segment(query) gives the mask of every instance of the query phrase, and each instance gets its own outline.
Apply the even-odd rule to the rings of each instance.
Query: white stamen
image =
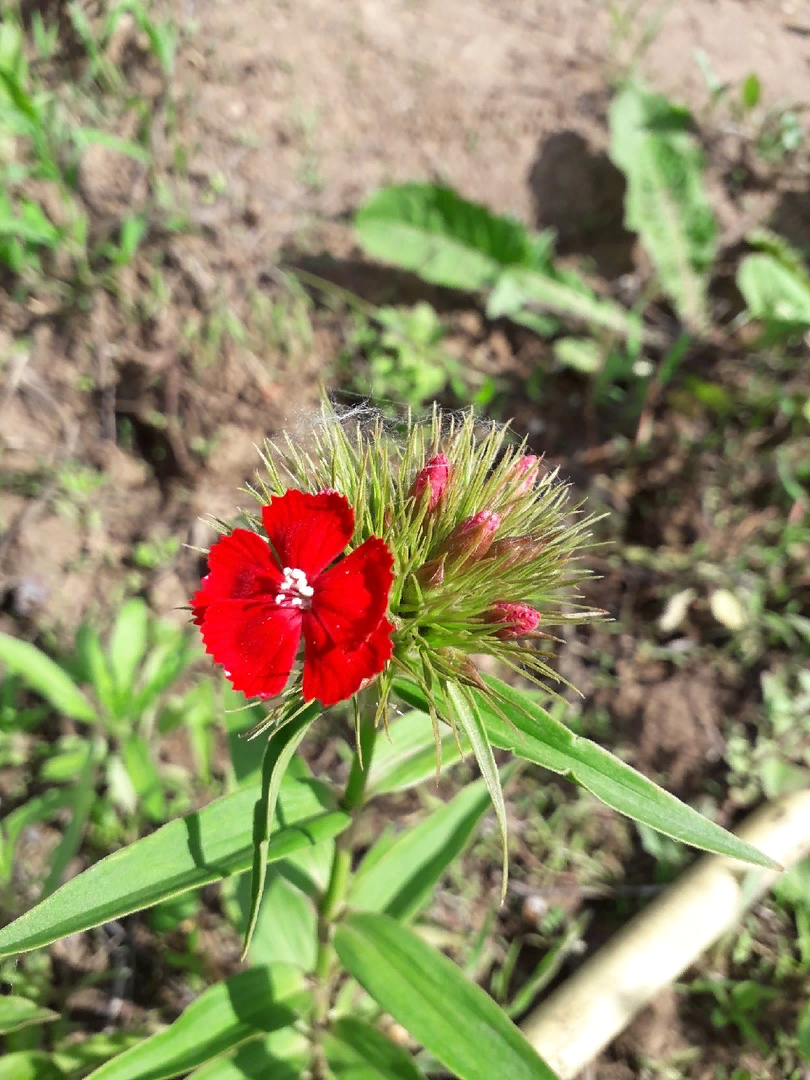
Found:
[[[314,588],[309,585],[305,572],[299,568],[293,567],[282,567],[283,580],[280,584],[280,590],[275,599],[276,604],[306,609],[310,607],[309,600],[314,594]]]

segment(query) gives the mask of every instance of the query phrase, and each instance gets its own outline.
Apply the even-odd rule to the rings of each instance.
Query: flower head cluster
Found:
[[[481,434],[473,413],[447,420],[437,409],[428,424],[410,423],[404,441],[389,437],[381,421],[352,429],[327,407],[308,453],[289,438],[281,446],[268,443],[262,456],[265,471],[250,492],[261,505],[259,514],[244,514],[251,528],[236,528],[210,549],[209,573],[191,602],[207,650],[225,669],[234,686],[252,697],[292,696],[329,705],[348,698],[376,678],[382,718],[395,676],[417,682],[440,719],[449,684],[487,690],[475,667],[475,656],[486,653],[531,676],[555,677],[537,643],[549,640],[549,625],[582,621],[598,613],[576,609],[574,587],[583,575],[571,566],[590,522],[568,511],[566,489],[538,458],[511,442],[507,426],[493,426]],[[296,661],[303,640],[302,665]]]

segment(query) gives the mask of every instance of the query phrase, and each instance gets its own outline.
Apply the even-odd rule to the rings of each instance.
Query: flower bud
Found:
[[[422,590],[436,587],[442,584],[444,580],[444,558],[434,558],[422,565],[419,569],[415,571],[415,576]]]
[[[510,569],[515,566],[524,565],[533,561],[542,553],[546,546],[546,542],[541,537],[532,535],[499,538],[494,540],[486,555],[487,559],[498,559],[503,570]]]
[[[542,619],[541,613],[529,605],[503,602],[492,605],[487,612],[485,618],[490,622],[499,626],[495,636],[505,640],[510,640],[526,636],[534,632]]]
[[[470,564],[484,557],[492,545],[495,534],[501,523],[501,516],[493,511],[485,510],[459,523],[439,548],[438,557],[445,556],[447,563],[459,567]]]
[[[440,453],[429,460],[417,475],[412,483],[408,493],[409,497],[415,499],[418,505],[426,493],[428,493],[428,512],[433,511],[441,499],[448,485],[451,469],[449,460],[444,453]]]
[[[520,483],[516,490],[515,494],[518,496],[525,494],[532,489],[538,473],[540,461],[539,457],[535,455],[527,455],[520,458],[515,464],[511,472],[510,479],[522,478]]]

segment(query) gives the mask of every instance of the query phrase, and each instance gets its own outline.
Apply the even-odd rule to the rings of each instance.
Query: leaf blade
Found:
[[[47,700],[56,710],[73,719],[90,723],[98,721],[96,710],[66,672],[33,645],[4,634],[0,634],[0,660],[8,670],[18,675],[34,690]]]
[[[479,986],[467,979],[451,961],[421,940],[417,935],[386,915],[354,912],[348,914],[335,931],[335,948],[342,963],[367,992],[453,1073],[463,1080],[490,1080],[497,1076],[508,1076],[510,1080],[555,1080],[555,1076],[498,1006]]]
[[[0,956],[28,951],[78,931],[115,919],[250,867],[253,849],[253,809],[260,793],[256,787],[248,787],[214,802],[198,812],[172,822],[90,867],[0,932]],[[282,785],[278,831],[274,834],[268,849],[268,861],[283,858],[292,852],[336,835],[348,825],[349,816],[336,808],[328,789],[314,782],[292,780]]]

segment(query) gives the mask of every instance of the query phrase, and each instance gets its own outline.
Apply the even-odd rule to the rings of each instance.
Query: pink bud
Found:
[[[486,614],[487,621],[500,625],[495,636],[505,640],[516,639],[533,633],[542,620],[542,616],[540,612],[528,605],[503,602],[492,605]]]
[[[439,548],[437,556],[446,555],[448,563],[457,566],[466,565],[480,559],[485,556],[492,544],[495,535],[501,523],[501,516],[493,511],[485,510],[459,523]]]
[[[527,455],[520,458],[514,465],[510,478],[511,479],[523,478],[516,490],[516,495],[522,495],[532,490],[539,468],[540,458],[535,455]]]
[[[450,477],[451,470],[450,461],[444,453],[440,453],[429,460],[416,476],[409,490],[408,495],[419,503],[426,492],[429,492],[428,512],[433,511],[441,499],[447,487]]]
[[[420,586],[423,590],[433,588],[442,584],[444,580],[444,564],[445,560],[442,558],[436,558],[428,561],[415,571],[415,576]]]

